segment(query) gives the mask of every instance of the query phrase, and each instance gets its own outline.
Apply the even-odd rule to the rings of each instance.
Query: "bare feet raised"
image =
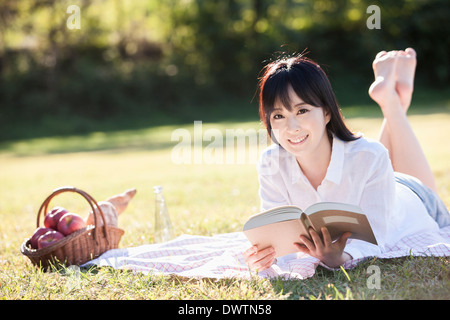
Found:
[[[376,56],[372,64],[375,80],[371,85],[369,89],[369,96],[383,109],[395,102],[398,97],[396,90],[396,77],[397,51],[381,51]]]
[[[411,48],[408,48],[404,51],[399,51],[397,56],[396,75],[396,90],[399,95],[403,110],[406,112],[411,104],[412,95],[413,91],[415,70],[417,62],[416,59],[416,54],[415,50]]]
[[[405,50],[395,51],[382,51],[377,54],[372,64],[375,76],[375,80],[369,88],[369,94],[372,99],[379,104],[382,110],[385,111],[387,107],[400,103],[402,109],[406,113],[411,103],[413,89],[416,64],[416,51],[410,47]]]
[[[129,203],[136,193],[137,192],[135,188],[133,188],[127,190],[120,194],[111,197],[105,200],[106,201],[112,203],[115,208],[119,216],[125,209],[126,209]]]

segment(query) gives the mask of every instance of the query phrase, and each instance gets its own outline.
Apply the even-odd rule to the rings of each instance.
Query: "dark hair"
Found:
[[[269,135],[273,139],[271,133],[270,116],[273,111],[275,103],[279,100],[288,111],[292,109],[289,97],[289,87],[291,86],[295,93],[305,102],[313,106],[322,108],[331,115],[330,120],[326,127],[328,135],[331,139],[332,133],[342,140],[346,141],[350,141],[358,139],[347,127],[344,122],[342,114],[328,78],[325,73],[318,64],[301,54],[295,56],[282,58],[270,63],[263,69],[264,73],[259,82],[259,112],[261,121],[264,123]]]

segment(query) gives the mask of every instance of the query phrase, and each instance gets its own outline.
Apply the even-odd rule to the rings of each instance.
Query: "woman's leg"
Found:
[[[369,88],[369,94],[373,100],[380,105],[386,103],[383,101],[385,92],[388,88],[395,86],[395,66],[396,60],[391,58],[395,53],[395,51],[388,52],[384,51],[380,51],[376,56],[372,64],[375,80]],[[392,148],[389,136],[390,136],[389,130],[386,119],[383,119],[379,136],[379,141],[386,147],[389,152],[392,163],[393,155]]]
[[[434,176],[423,151],[408,120],[406,113],[409,107],[412,95],[415,68],[416,64],[416,56],[414,50],[409,48],[403,51],[380,52],[376,57],[373,64],[375,79],[369,90],[369,94],[373,100],[377,102],[381,108],[384,116],[380,134],[380,142],[384,144],[390,154],[392,164],[395,171],[408,174],[417,178],[430,188],[437,192],[436,182]]]
[[[399,96],[402,108],[406,114],[410,105],[413,91],[416,62],[416,53],[413,48],[408,48],[404,51],[392,51],[386,56],[387,52],[385,50],[378,53],[374,61],[373,66],[375,76],[375,80],[371,87],[370,92],[377,89],[377,85],[386,79],[385,75],[387,71],[382,70],[378,70],[380,62],[385,64],[390,70],[390,72],[396,72],[395,76],[389,73],[389,77],[393,77],[395,80],[395,87],[396,91]],[[389,136],[390,136],[389,129],[387,125],[387,120],[383,119],[381,127],[379,139],[390,152],[392,157],[392,148]],[[391,59],[390,55],[394,55],[397,59]],[[382,62],[383,58],[389,61]],[[393,83],[389,83],[389,85],[393,85]],[[401,70],[401,73],[396,71]]]

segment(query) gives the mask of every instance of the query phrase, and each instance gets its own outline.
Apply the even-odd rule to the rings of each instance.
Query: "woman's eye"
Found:
[[[281,119],[282,117],[282,115],[278,114],[276,114],[272,117],[275,119]]]
[[[298,114],[304,114],[308,112],[310,110],[306,109],[300,109],[298,112]]]

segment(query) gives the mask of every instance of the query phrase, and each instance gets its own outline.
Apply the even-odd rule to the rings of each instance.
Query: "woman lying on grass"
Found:
[[[384,116],[379,141],[375,141],[353,134],[346,126],[327,76],[317,64],[301,55],[282,59],[269,64],[259,84],[260,94],[259,110],[261,119],[275,144],[264,150],[258,166],[260,187],[261,211],[283,205],[294,205],[305,208],[315,203],[325,201],[343,202],[360,206],[369,219],[378,242],[378,246],[359,240],[349,239],[350,233],[345,233],[333,243],[326,228],[322,229],[323,240],[314,230],[310,230],[310,238],[300,236],[297,245],[298,251],[314,256],[329,267],[337,267],[347,261],[367,256],[374,256],[383,252],[385,244],[391,244],[410,234],[433,231],[450,224],[450,216],[447,208],[438,195],[434,177],[426,158],[410,125],[406,113],[411,101],[416,63],[416,52],[409,48],[404,51],[380,52],[375,58],[373,65],[375,80],[369,90],[370,97],[380,106]],[[252,270],[264,270],[276,262],[274,249],[253,246],[243,253],[247,263]]]

